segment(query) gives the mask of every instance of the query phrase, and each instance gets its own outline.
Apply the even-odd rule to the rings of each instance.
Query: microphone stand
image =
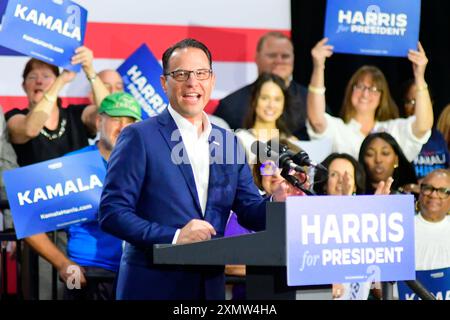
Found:
[[[294,176],[289,174],[290,170],[289,166],[287,165],[285,165],[282,170],[281,172],[281,176],[292,185],[303,192],[307,195],[315,195],[315,193],[303,187],[303,183],[302,183]]]

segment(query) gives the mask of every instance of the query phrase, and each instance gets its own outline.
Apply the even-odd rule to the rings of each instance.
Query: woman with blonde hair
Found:
[[[324,38],[315,45],[311,52],[313,60],[313,71],[308,89],[307,104],[308,121],[307,126],[310,139],[330,138],[333,142],[333,152],[348,153],[357,159],[361,144],[365,137],[372,132],[384,131],[389,133],[398,141],[409,161],[413,160],[421,150],[422,146],[429,138],[433,121],[433,109],[424,76],[428,60],[422,47],[418,42],[418,50],[410,50],[407,57],[412,63],[416,88],[415,96],[416,106],[414,116],[404,119],[399,119],[398,109],[392,97],[385,77],[381,70],[374,66],[364,66],[358,69],[348,82],[341,111],[341,118],[333,117],[325,112],[326,103],[325,98],[324,73],[326,59],[333,54],[333,47],[327,44],[328,39]]]

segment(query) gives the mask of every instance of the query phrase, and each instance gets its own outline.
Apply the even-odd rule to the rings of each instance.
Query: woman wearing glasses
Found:
[[[450,216],[448,215],[450,211],[450,171],[447,169],[437,169],[426,176],[420,185],[419,206],[420,212],[415,218],[415,230],[416,270],[430,270],[450,267]]]
[[[308,90],[307,105],[308,120],[307,127],[311,140],[326,137],[333,139],[333,152],[347,153],[358,158],[360,146],[365,137],[371,132],[382,131],[390,133],[400,144],[408,160],[412,161],[418,154],[423,144],[428,140],[433,122],[433,111],[424,76],[425,70],[428,60],[420,43],[418,45],[418,51],[410,50],[407,57],[412,63],[416,86],[415,98],[416,102],[415,115],[407,119],[398,119],[398,109],[390,94],[387,82],[384,75],[376,66],[363,66],[354,73],[347,85],[341,112],[342,119],[331,116],[325,112],[325,97],[324,74],[326,58],[330,57],[333,53],[333,47],[327,44],[328,38],[323,38],[312,50],[313,70]]]
[[[19,165],[23,166],[59,157],[69,152],[79,149],[88,145],[88,138],[94,137],[96,132],[95,115],[97,111],[97,106],[109,93],[101,80],[97,79],[97,75],[93,66],[93,52],[86,47],[78,47],[72,59],[72,64],[81,64],[83,70],[90,83],[95,100],[95,104],[90,106],[82,105],[70,105],[66,108],[62,108],[62,101],[58,96],[62,89],[68,85],[76,76],[75,72],[65,70],[60,73],[59,68],[55,66],[33,58],[28,61],[24,68],[22,86],[28,98],[28,108],[10,110],[5,116],[10,137],[17,155]]]

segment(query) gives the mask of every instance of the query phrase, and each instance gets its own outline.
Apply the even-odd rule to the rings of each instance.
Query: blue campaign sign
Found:
[[[144,43],[130,56],[119,67],[117,71],[123,77],[125,91],[134,96],[140,104],[143,112],[142,115],[143,119],[155,116],[162,112],[167,106],[169,102],[160,83],[160,77],[163,73],[162,68],[158,61],[150,50]]]
[[[87,18],[87,12],[84,8],[69,0],[8,0],[6,9],[1,22],[0,35],[0,45],[21,53],[69,70],[80,71],[81,65],[72,65],[70,62],[76,48],[82,45],[84,41]]]
[[[416,273],[416,279],[431,293],[435,296],[437,300],[450,300],[450,268],[443,268],[441,269],[418,271]],[[419,300],[419,297],[403,282],[398,282],[399,300]]]
[[[395,56],[406,57],[409,49],[416,50],[419,36],[420,20],[420,0],[348,0],[327,0],[324,36],[329,38],[329,44],[334,45],[334,52],[366,55]]]
[[[289,197],[286,202],[286,221],[287,267],[288,285],[310,285],[355,282],[370,282],[402,280],[410,280],[415,278],[414,239],[414,198],[410,195],[395,195],[379,196],[339,196]]]
[[[7,171],[3,174],[4,180],[16,231],[17,237],[22,238],[35,234],[64,228],[73,224],[97,219],[97,212],[106,171],[103,161],[98,151],[91,151],[63,157]]]

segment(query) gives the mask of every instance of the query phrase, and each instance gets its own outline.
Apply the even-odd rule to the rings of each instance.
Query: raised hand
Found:
[[[327,58],[331,57],[333,53],[333,48],[335,48],[331,45],[327,45],[328,38],[324,38],[318,42],[312,49],[311,52],[313,63],[315,67],[324,67],[326,59]]]
[[[84,71],[89,78],[92,78],[95,74],[95,70],[93,66],[93,53],[89,48],[83,46],[79,47],[75,50],[75,55],[72,57],[71,62],[73,64],[81,64],[82,67]]]
[[[72,71],[67,70],[63,70],[59,77],[61,78],[64,84],[66,84],[72,81],[76,77],[76,73]]]
[[[346,170],[345,172],[342,179],[342,195],[352,195],[353,191],[352,186],[350,182],[352,178],[350,176]]]
[[[419,80],[424,78],[424,77],[426,66],[428,62],[428,58],[427,58],[424,50],[420,42],[418,42],[418,49],[417,51],[413,50],[409,50],[408,54],[408,58],[412,63],[414,76],[416,80],[419,79]]]
[[[386,182],[384,181],[380,181],[378,184],[374,194],[377,195],[389,195],[391,190],[391,188],[393,181],[394,181],[392,177],[389,177]]]

